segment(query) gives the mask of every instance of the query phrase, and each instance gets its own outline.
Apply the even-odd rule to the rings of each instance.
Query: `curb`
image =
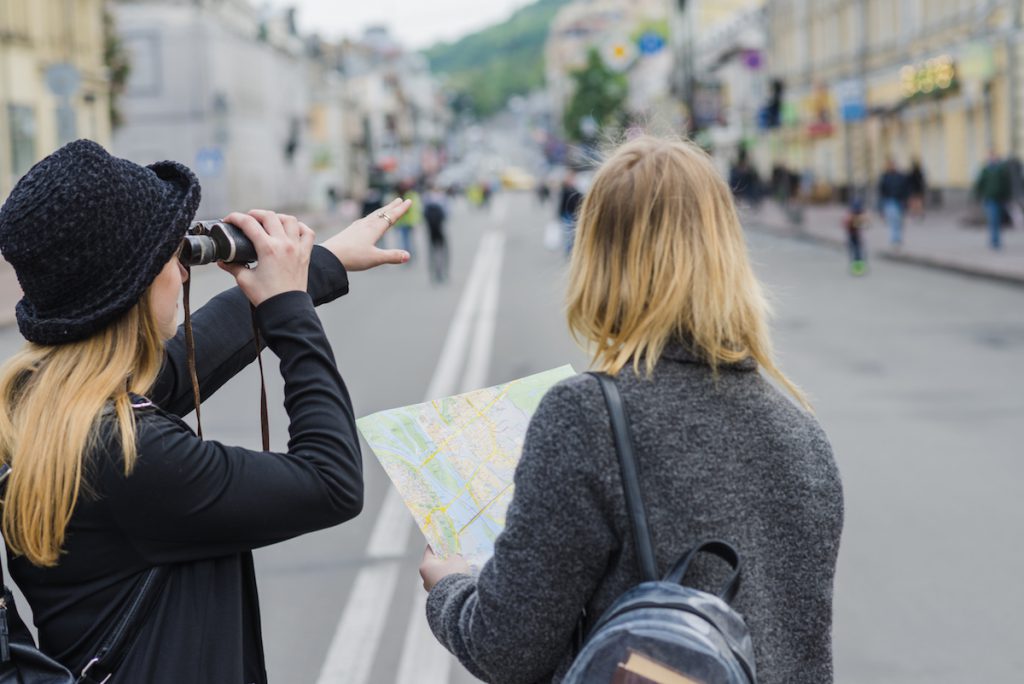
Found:
[[[1024,274],[1020,275],[990,270],[932,256],[903,252],[899,253],[884,249],[875,251],[870,255],[889,261],[897,262],[934,270],[940,270],[974,278],[987,280],[1024,288]],[[760,232],[844,251],[846,247],[846,240],[821,237],[809,233],[796,226],[787,226],[755,220],[748,220],[743,226]]]

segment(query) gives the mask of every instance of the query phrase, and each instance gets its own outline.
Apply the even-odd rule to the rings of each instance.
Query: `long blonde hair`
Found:
[[[111,407],[116,421],[127,475],[136,461],[135,424],[129,393],[146,394],[153,386],[163,358],[163,344],[147,291],[137,305],[98,333],[84,340],[53,346],[29,343],[0,369],[0,460],[12,466],[3,507],[2,530],[8,548],[38,566],[54,566],[58,562],[68,525],[82,488],[87,455],[97,446],[102,415]]]
[[[578,219],[575,246],[572,254],[566,316],[574,338],[592,346],[594,367],[615,374],[631,362],[639,375],[642,358],[649,377],[667,343],[674,339],[683,340],[718,373],[719,367],[752,357],[766,373],[787,389],[805,408],[811,408],[801,390],[784,375],[774,361],[767,320],[771,311],[748,259],[744,237],[730,191],[706,153],[691,143],[643,136],[621,145],[600,167],[583,202]]]

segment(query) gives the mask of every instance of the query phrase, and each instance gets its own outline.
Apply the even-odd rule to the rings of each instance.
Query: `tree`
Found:
[[[104,63],[107,68],[110,80],[109,93],[109,114],[112,128],[116,128],[123,124],[124,120],[119,104],[119,99],[125,89],[131,70],[131,66],[128,55],[114,25],[114,18],[109,8],[104,8],[103,16],[104,36]]]
[[[625,76],[612,70],[606,66],[597,48],[591,48],[588,53],[586,66],[572,73],[571,77],[575,83],[575,90],[563,117],[563,125],[568,136],[573,140],[582,141],[593,136],[593,131],[587,131],[588,126],[603,127],[611,123],[623,120],[625,116],[624,106],[628,93],[628,82]]]

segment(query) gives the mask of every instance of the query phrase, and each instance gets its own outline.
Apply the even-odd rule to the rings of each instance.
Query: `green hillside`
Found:
[[[424,51],[434,72],[444,77],[449,87],[459,95],[459,104],[480,116],[486,116],[500,110],[512,95],[523,94],[542,86],[544,82],[544,48],[550,24],[556,12],[571,0],[540,0],[518,10],[506,21],[466,36],[452,43],[442,43]]]

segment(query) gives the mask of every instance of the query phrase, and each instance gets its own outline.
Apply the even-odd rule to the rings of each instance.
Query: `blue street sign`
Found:
[[[638,48],[641,54],[650,55],[660,52],[665,47],[665,39],[659,34],[652,31],[648,31],[640,36],[637,42]]]
[[[834,91],[838,99],[841,118],[843,122],[856,122],[864,120],[867,116],[864,87],[861,81],[854,79],[849,79],[836,84]]]
[[[224,164],[224,157],[222,149],[218,147],[206,147],[198,150],[196,157],[196,170],[198,175],[210,178],[214,178],[219,177],[223,170]]]

